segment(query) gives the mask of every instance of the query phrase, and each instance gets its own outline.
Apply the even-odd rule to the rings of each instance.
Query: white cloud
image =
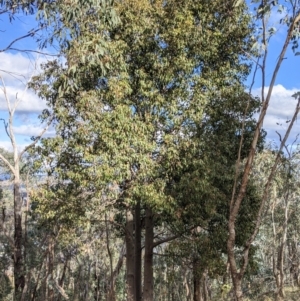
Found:
[[[40,72],[40,64],[46,61],[45,57],[31,56],[24,56],[19,53],[15,54],[5,52],[0,54],[0,73],[1,79],[0,88],[1,86],[0,95],[0,110],[5,111],[7,110],[7,106],[3,88],[5,87],[7,96],[13,105],[18,100],[20,100],[16,112],[33,112],[38,113],[47,107],[46,106],[45,101],[40,99],[36,94],[26,88],[26,86],[33,75]]]
[[[13,151],[13,148],[11,142],[7,141],[0,141],[0,148],[2,148],[8,151]],[[18,150],[19,152],[23,150],[29,143],[17,143]]]
[[[22,125],[13,127],[13,128],[15,135],[30,136],[30,137],[34,136],[38,136],[43,131],[44,127],[41,125],[28,124],[26,125]],[[48,129],[46,133],[45,133],[43,137],[46,137],[55,136],[55,131],[52,129]]]
[[[274,86],[268,110],[264,121],[263,128],[267,131],[268,135],[268,139],[273,140],[278,140],[279,137],[276,133],[276,131],[280,133],[283,136],[289,124],[287,121],[291,120],[294,113],[297,101],[291,96],[300,90],[295,88],[293,89],[287,89],[279,84]],[[293,129],[290,135],[289,140],[290,143],[293,142],[296,137],[300,132],[300,122],[296,121]],[[253,91],[253,95],[260,95],[262,89],[256,89]],[[266,87],[265,95],[268,91],[268,87]]]
[[[14,82],[19,85],[26,83],[33,73],[38,70],[39,62],[40,61],[37,57],[20,55],[20,53],[15,54],[7,52],[2,52],[0,55],[0,69],[1,75],[6,83]]]
[[[25,90],[25,88],[21,89],[15,86],[7,86],[6,89],[6,94],[12,107],[14,106],[16,102],[19,102],[17,106],[16,112],[28,112],[38,113],[42,112],[42,110],[46,108],[46,104],[44,100],[41,99],[35,94],[31,91]],[[7,111],[7,104],[5,96],[3,91],[0,91],[0,110],[5,111]]]
[[[39,135],[42,131],[44,127],[37,118],[37,115],[41,113],[46,107],[45,101],[40,99],[33,91],[27,89],[26,86],[31,77],[36,73],[41,71],[39,65],[46,60],[44,57],[31,56],[27,56],[19,54],[5,53],[0,53],[0,117],[5,119],[7,122],[7,114],[8,110],[7,106],[6,95],[9,100],[11,107],[17,104],[13,130],[15,135],[19,151],[23,149],[31,143],[30,137]],[[11,143],[8,141],[4,129],[3,124],[0,124],[0,140],[0,147],[11,151],[12,149]],[[52,137],[56,135],[54,129],[49,129],[42,137]]]

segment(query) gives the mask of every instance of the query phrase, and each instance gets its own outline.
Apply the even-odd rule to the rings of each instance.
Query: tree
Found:
[[[128,299],[139,299],[135,283],[141,282],[140,276],[135,274],[131,253],[140,248],[131,239],[140,235],[133,229],[133,223],[140,206],[145,213],[144,301],[153,300],[153,249],[158,243],[154,238],[155,223],[162,212],[171,210],[176,197],[164,192],[177,166],[188,164],[180,155],[194,145],[192,134],[202,121],[205,105],[220,93],[228,95],[241,88],[241,83],[248,72],[248,65],[241,60],[245,51],[250,51],[249,36],[252,29],[243,4],[238,5],[233,1],[225,5],[220,2],[184,1],[154,2],[129,0],[113,4],[120,18],[120,24],[115,26],[104,23],[79,31],[69,43],[69,48],[65,49],[68,65],[62,66],[54,62],[47,64],[43,75],[36,77],[32,86],[46,99],[55,116],[59,138],[44,141],[44,154],[54,153],[56,160],[55,173],[75,187],[88,187],[94,198],[102,199],[102,209],[115,203],[126,212],[127,270]],[[80,28],[96,17],[93,11],[90,15],[84,15]],[[105,40],[105,48],[100,47]],[[81,45],[90,45],[86,49]]]
[[[228,228],[229,235],[227,242],[227,248],[232,278],[236,297],[238,301],[243,300],[242,286],[242,282],[248,263],[250,247],[259,230],[262,218],[263,208],[268,196],[270,185],[274,177],[280,157],[280,152],[277,156],[275,160],[266,184],[259,210],[258,211],[255,228],[245,244],[243,252],[243,263],[239,268],[235,251],[236,241],[236,223],[238,215],[240,211],[241,205],[245,197],[248,184],[256,152],[258,141],[263,123],[271,98],[272,92],[276,79],[278,73],[291,40],[293,44],[292,48],[295,49],[298,47],[298,42],[297,25],[300,19],[298,1],[290,2],[290,6],[291,10],[286,10],[286,16],[283,17],[282,21],[287,27],[287,31],[279,57],[274,69],[269,86],[267,94],[265,96],[266,82],[266,66],[268,51],[268,43],[270,36],[274,31],[268,31],[267,24],[267,19],[273,5],[277,6],[277,2],[269,1],[262,1],[257,9],[257,16],[262,25],[262,31],[260,40],[262,44],[261,63],[257,62],[257,66],[261,69],[262,75],[262,91],[261,98],[262,104],[254,136],[245,165],[241,174],[242,176],[241,185],[237,188],[237,182],[240,172],[240,153],[239,151],[236,167],[236,173],[230,205]],[[299,109],[299,102],[297,103],[293,119],[284,138],[281,142],[279,152],[283,149],[285,141],[287,140],[289,133],[297,116]]]
[[[16,301],[20,297],[23,289],[25,285],[25,280],[23,264],[23,248],[22,213],[22,200],[20,188],[21,185],[20,168],[21,161],[23,156],[28,149],[32,147],[38,142],[40,138],[47,129],[51,122],[51,118],[50,120],[45,128],[38,137],[34,138],[33,142],[30,144],[23,150],[19,154],[18,147],[13,129],[13,121],[15,112],[19,103],[20,103],[21,99],[17,99],[12,103],[7,93],[7,90],[3,79],[1,76],[2,84],[2,91],[8,107],[9,119],[7,123],[4,121],[6,132],[10,140],[13,150],[13,163],[10,163],[8,159],[2,154],[0,154],[0,159],[6,166],[10,171],[13,177],[14,203],[14,258],[13,256],[14,268],[15,295]]]
[[[0,15],[7,14],[12,22],[17,14],[37,14],[38,21],[35,28],[8,43],[0,52],[9,51],[13,51],[44,54],[54,56],[43,51],[47,45],[59,44],[61,48],[67,47],[69,37],[72,35],[77,36],[82,29],[77,26],[78,19],[82,21],[84,14],[93,11],[94,17],[97,13],[97,21],[95,17],[93,22],[117,22],[117,18],[108,4],[105,9],[99,5],[98,1],[74,1],[72,6],[70,2],[60,1],[23,1],[14,0],[10,1],[0,1]],[[41,136],[46,129],[28,146],[23,151],[19,152],[13,129],[13,121],[15,112],[20,99],[16,98],[14,103],[9,101],[7,90],[3,79],[1,76],[3,93],[8,107],[9,121],[4,120],[4,125],[7,134],[11,142],[14,154],[13,163],[9,162],[8,158],[0,153],[0,159],[12,173],[14,181],[14,248],[14,270],[15,292],[15,300],[24,299],[25,276],[23,252],[24,247],[23,243],[22,214],[22,201],[20,191],[21,180],[20,177],[20,162],[25,153],[39,141]],[[40,49],[21,49],[17,47],[17,42],[28,37],[34,37],[39,45]],[[46,110],[42,113],[48,118],[46,128],[53,122],[49,111]],[[35,35],[40,32],[44,33],[39,36]],[[101,19],[99,12],[101,9]],[[5,71],[9,73],[10,69]],[[27,89],[27,82],[25,89]]]

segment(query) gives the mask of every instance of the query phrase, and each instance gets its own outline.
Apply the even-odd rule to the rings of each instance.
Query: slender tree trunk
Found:
[[[64,284],[65,277],[68,264],[69,260],[69,259],[67,256],[65,259],[65,264],[64,262],[62,273],[60,278],[58,282],[58,285],[63,288]],[[61,300],[61,296],[60,294],[57,298],[57,301],[60,301]]]
[[[236,174],[230,203],[230,207],[228,223],[228,230],[227,249],[234,289],[237,301],[243,300],[242,285],[242,280],[249,261],[249,250],[258,232],[262,219],[262,214],[264,210],[264,206],[268,196],[268,190],[275,174],[280,157],[280,153],[285,145],[287,139],[295,121],[299,110],[299,98],[294,115],[286,133],[281,142],[278,154],[276,158],[265,186],[263,195],[256,221],[255,222],[255,228],[252,234],[247,241],[243,253],[243,266],[238,271],[235,253],[235,245],[236,233],[235,222],[239,213],[240,207],[245,196],[252,168],[253,162],[255,157],[257,144],[265,117],[267,112],[276,79],[290,42],[293,37],[294,30],[300,19],[300,14],[298,11],[292,18],[289,27],[288,32],[285,38],[280,54],[273,72],[266,98],[264,94],[266,70],[266,62],[268,50],[268,47],[266,47],[263,57],[262,74],[262,106],[256,127],[251,145],[242,176],[239,190],[236,189],[239,172],[238,168],[240,165],[240,152],[242,144],[242,139],[240,142],[240,148],[236,167]],[[266,19],[264,14],[262,18],[263,32],[263,44],[267,46]],[[263,0],[262,5],[267,4]]]
[[[35,285],[33,291],[31,295],[31,301],[35,301],[37,296],[37,292],[40,280],[44,265],[45,260],[46,262],[46,257],[45,259],[44,257],[41,263],[37,277],[35,281]],[[46,266],[46,263],[45,264]]]
[[[127,209],[126,216],[126,231],[125,235],[126,245],[126,268],[127,282],[126,280],[127,301],[134,301],[135,289],[134,282],[135,284],[134,274],[135,270],[134,263],[134,253],[133,232],[133,215],[131,209]]]
[[[290,272],[291,276],[291,279],[293,283],[293,287],[295,285],[299,286],[299,261],[297,251],[297,241],[294,239],[290,241],[289,246],[289,254],[291,262]]]
[[[138,201],[135,207],[135,258],[134,256],[135,264],[135,301],[140,301],[141,299],[141,287],[142,283],[141,278],[142,278],[141,271],[141,216],[140,212],[141,210],[140,201]]]
[[[18,171],[19,170],[18,166],[15,166],[14,183],[14,270],[15,292],[15,301],[20,300],[25,283],[25,279],[23,266],[22,235],[22,201],[20,189],[20,179]]]
[[[49,278],[51,282],[53,282],[53,278],[54,262],[54,239],[51,234],[49,237],[49,243],[48,262],[48,280]],[[50,288],[47,282],[48,290],[49,288],[48,295],[48,300],[46,301],[52,301],[54,300],[54,296],[53,283]]]
[[[275,274],[276,286],[277,286],[275,294],[275,299],[276,301],[283,300],[285,296],[284,295],[284,279],[283,264],[283,260],[284,254],[283,256],[284,247],[282,243],[278,248],[277,261],[277,263],[275,269]]]
[[[236,301],[243,301],[242,281],[243,277],[239,273],[235,272],[237,273],[232,273],[232,278],[234,291],[236,299]]]
[[[146,208],[145,227],[145,245],[144,268],[144,284],[143,297],[143,301],[153,301],[153,295],[154,297],[153,290],[154,286],[153,273],[153,248],[154,232],[153,227],[154,229],[153,218],[152,209],[149,207]]]
[[[284,299],[285,296],[284,291],[284,281],[285,277],[284,268],[284,256],[287,238],[288,219],[289,205],[289,194],[288,192],[285,198],[284,217],[285,217],[283,226],[282,233],[281,243],[278,249],[277,265],[276,282],[277,286],[276,295],[276,300],[280,300]]]
[[[99,301],[101,300],[100,289],[100,277],[97,271],[98,268],[97,261],[95,262],[94,273],[94,284],[95,282],[94,289],[94,301]]]
[[[230,264],[230,270],[233,284],[234,294],[235,292],[236,301],[243,301],[242,282],[243,274],[239,273],[238,271],[236,262],[235,257],[235,248],[234,250],[235,244],[235,219],[230,218],[229,222],[229,226],[228,224],[229,229],[229,233],[233,234],[228,236],[232,236],[228,238],[227,245],[228,257],[228,261]],[[248,256],[246,256],[246,259],[248,259]],[[245,262],[244,265],[245,267]]]
[[[73,289],[73,301],[80,301],[80,294],[81,292],[80,287],[80,283],[83,272],[82,271],[83,269],[82,264],[80,261],[77,271],[77,276],[74,280]]]
[[[188,275],[188,271],[186,271],[184,275],[183,286],[185,287],[186,293],[186,300],[189,301],[191,298],[191,291],[189,283]]]
[[[202,283],[203,297],[203,301],[208,301],[210,299],[209,296],[209,292],[207,284],[207,271],[204,271],[202,275]]]
[[[193,301],[203,301],[201,294],[201,280],[199,268],[199,261],[198,259],[194,259],[193,266],[193,280],[194,288]]]
[[[31,277],[31,272],[28,272],[25,278],[25,283],[24,288],[23,288],[21,297],[20,301],[25,301],[26,296],[28,289],[28,283],[30,283]]]
[[[105,214],[106,233],[106,241],[107,251],[109,256],[110,268],[110,279],[109,283],[110,283],[108,290],[108,293],[107,300],[111,301],[115,301],[114,281],[113,260],[113,255],[111,251],[110,245],[109,234],[109,230],[108,226],[107,215]]]

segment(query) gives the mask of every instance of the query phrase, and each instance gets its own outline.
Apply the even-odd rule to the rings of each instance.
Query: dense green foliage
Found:
[[[10,258],[16,244],[16,235],[13,231],[14,210],[12,190],[7,184],[0,191],[1,210],[0,219],[0,296],[1,300],[83,300],[172,301],[233,300],[235,293],[230,275],[227,252],[228,226],[230,215],[230,203],[241,187],[243,166],[252,144],[257,122],[255,117],[261,108],[261,101],[245,91],[244,83],[251,71],[250,55],[261,55],[252,43],[256,27],[244,1],[172,0],[147,0],[97,1],[67,0],[61,1],[0,1],[1,8],[12,16],[16,13],[36,13],[39,26],[44,30],[43,38],[37,42],[44,47],[50,44],[58,46],[61,57],[43,64],[41,73],[33,77],[29,87],[48,103],[40,117],[43,122],[52,122],[56,130],[55,138],[43,138],[40,143],[27,151],[21,165],[21,191],[27,190],[28,197],[22,201],[22,262],[19,273],[24,282],[16,289]],[[243,287],[251,297],[260,295],[255,290],[258,285],[263,295],[267,286],[260,282],[260,277],[273,277],[276,284],[275,298],[283,297],[283,266],[290,270],[290,282],[299,284],[298,236],[297,173],[298,156],[283,154],[264,209],[265,220],[257,239],[249,250],[249,262]],[[256,227],[265,183],[274,158],[271,151],[264,149],[266,133],[262,129],[255,149],[257,156],[235,223],[235,252],[238,268],[244,264],[243,250]],[[1,149],[1,154],[13,165],[16,161],[12,154]],[[264,240],[271,244],[274,252],[259,246]],[[1,173],[9,174],[3,158],[0,162]],[[273,271],[265,267],[266,263],[273,266]]]

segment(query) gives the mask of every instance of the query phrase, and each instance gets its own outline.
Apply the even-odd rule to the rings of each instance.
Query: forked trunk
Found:
[[[234,300],[238,301],[242,301],[245,299],[243,299],[242,282],[242,277],[238,274],[233,274],[232,277],[234,292],[236,299]]]

